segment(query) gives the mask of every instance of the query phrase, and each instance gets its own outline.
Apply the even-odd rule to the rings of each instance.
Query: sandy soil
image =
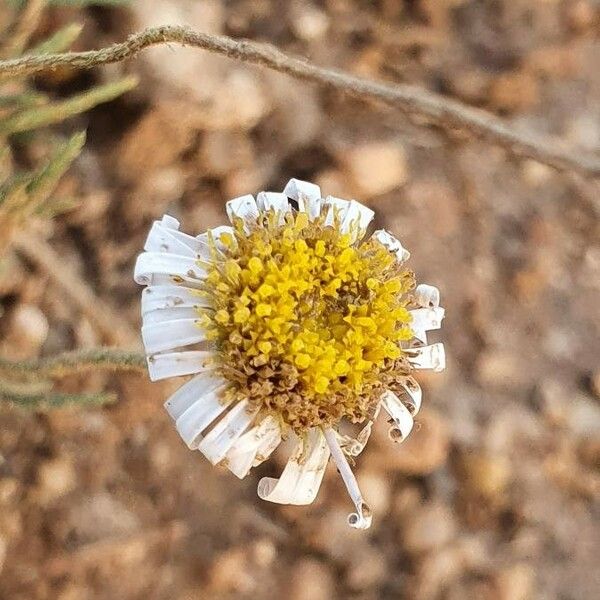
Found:
[[[88,127],[88,145],[58,192],[82,200],[79,208],[36,230],[97,295],[128,323],[120,332],[125,346],[138,347],[139,290],[132,280],[132,268],[150,223],[165,211],[178,217],[191,234],[223,222],[225,199],[266,189],[278,191],[291,176],[317,181],[326,193],[358,197],[377,211],[377,222],[397,234],[412,252],[411,265],[420,279],[440,287],[447,317],[437,337],[446,344],[447,371],[422,378],[426,394],[417,429],[405,444],[392,447],[380,430],[357,463],[357,476],[375,511],[374,527],[366,533],[349,530],[344,523],[350,504],[332,466],[316,502],[310,507],[281,507],[261,502],[254,493],[259,477],[280,472],[282,461],[267,463],[241,482],[184,448],[161,405],[173,385],[149,384],[145,377],[93,375],[64,382],[65,390],[110,388],[118,393],[118,404],[101,409],[28,412],[5,406],[0,409],[0,598],[9,600],[290,598],[294,600],[357,599],[592,600],[598,593],[600,458],[600,275],[599,186],[528,160],[517,161],[489,143],[449,136],[410,122],[396,112],[316,89],[308,84],[188,49],[164,48],[147,51],[141,59],[90,74],[62,73],[38,81],[58,95],[120,72],[137,72],[142,80],[136,91],[64,127]],[[76,19],[86,24],[80,48],[105,45],[147,25],[181,22],[203,30],[268,41],[318,62],[370,77],[417,84],[498,113],[519,127],[548,133],[591,150],[600,150],[600,7],[596,1],[332,0],[317,2],[152,0],[132,3],[130,9],[51,9],[44,26],[50,29]],[[46,273],[15,255],[1,291],[3,357],[25,358],[109,342]]]

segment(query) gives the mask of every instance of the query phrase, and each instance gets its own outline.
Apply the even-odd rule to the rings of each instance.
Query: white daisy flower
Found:
[[[430,285],[415,286],[413,274],[403,266],[410,253],[386,230],[376,230],[368,240],[363,238],[375,212],[357,202],[322,196],[318,185],[292,179],[282,193],[262,192],[255,199],[251,194],[229,201],[226,206],[231,225],[215,228],[195,237],[180,232],[178,221],[168,215],[154,223],[135,268],[135,282],[147,286],[142,293],[142,335],[152,381],[187,375],[195,375],[164,403],[187,447],[202,452],[211,463],[223,465],[241,478],[271,455],[284,438],[296,445],[279,479],[262,478],[257,487],[261,499],[283,504],[309,504],[315,499],[330,457],[334,460],[356,509],[348,518],[354,528],[369,528],[372,514],[364,499],[349,464],[363,450],[380,409],[388,415],[391,439],[399,443],[409,435],[421,403],[421,388],[413,376],[417,369],[443,370],[445,361],[442,343],[427,344],[427,332],[439,328],[445,311],[439,305],[439,291]]]

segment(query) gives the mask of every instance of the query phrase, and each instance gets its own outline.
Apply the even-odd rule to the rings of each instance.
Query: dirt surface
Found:
[[[193,50],[174,48],[149,49],[139,60],[87,74],[63,72],[39,78],[39,85],[60,94],[125,71],[141,75],[137,90],[65,127],[88,126],[88,145],[58,192],[81,200],[80,207],[49,224],[35,224],[22,235],[41,236],[98,296],[97,311],[108,305],[129,325],[119,332],[122,346],[139,347],[139,294],[131,273],[151,221],[168,211],[192,234],[225,221],[224,200],[265,189],[279,191],[291,176],[316,181],[325,193],[358,198],[377,210],[377,224],[397,234],[412,252],[411,265],[420,280],[439,286],[447,317],[437,338],[445,343],[448,363],[445,373],[422,377],[425,405],[411,438],[401,446],[390,445],[380,430],[357,462],[357,476],[376,516],[369,532],[351,531],[344,522],[351,505],[332,465],[316,502],[311,507],[282,507],[261,502],[255,492],[259,477],[281,472],[282,460],[269,462],[241,481],[184,448],[161,405],[175,384],[149,384],[145,377],[90,375],[62,383],[67,390],[115,389],[120,401],[107,408],[27,412],[6,406],[0,409],[0,598],[9,600],[289,598],[293,600],[360,599],[590,600],[598,595],[600,460],[600,243],[598,183],[554,171],[530,160],[517,161],[487,142],[447,136],[409,121],[395,112],[316,89],[311,85]],[[152,24],[183,23],[198,29],[266,41],[322,64],[385,80],[413,83],[495,112],[521,128],[559,136],[569,143],[600,152],[600,5],[593,0],[533,1],[401,0],[296,2],[257,0],[147,0],[123,9],[51,9],[43,26],[49,30],[76,19],[86,24],[80,47],[98,47]],[[51,276],[15,254],[1,285],[2,356],[18,359],[109,342]]]

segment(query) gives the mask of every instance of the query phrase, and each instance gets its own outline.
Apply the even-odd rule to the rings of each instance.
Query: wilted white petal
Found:
[[[213,371],[207,371],[196,376],[184,384],[173,394],[167,400],[163,405],[174,422],[189,408],[198,400],[210,392],[222,387],[226,384],[225,380]]]
[[[353,232],[356,238],[359,235],[363,235],[368,226],[372,220],[375,214],[373,210],[354,200],[351,200],[348,206],[344,217],[341,224],[340,229],[343,233]]]
[[[253,196],[249,194],[231,200],[226,203],[226,212],[231,222],[233,223],[235,218],[240,218],[246,221],[255,221],[259,216],[259,210]]]
[[[204,341],[206,337],[205,331],[200,327],[198,318],[189,318],[142,325],[142,337],[145,349],[147,354],[152,354],[198,343]]]
[[[152,381],[157,381],[169,378],[200,373],[208,370],[209,359],[213,356],[213,352],[205,351],[182,351],[179,352],[152,354],[147,357],[149,376]]]
[[[193,307],[174,307],[161,310],[157,310],[146,313],[143,318],[143,324],[148,325],[160,323],[167,321],[171,321],[189,319],[197,319],[199,315],[197,308]]]
[[[359,529],[367,529],[371,526],[372,516],[369,506],[364,501],[355,477],[346,458],[337,441],[336,433],[333,429],[329,428],[323,431],[333,459],[343,480],[349,494],[356,508],[356,513],[351,513],[348,517],[348,522],[350,526]]]
[[[410,325],[410,327],[415,337],[422,342],[427,343],[427,339],[426,332],[430,330],[435,330],[441,328],[441,323],[445,313],[444,309],[438,306],[434,308],[424,308],[414,309],[409,311],[412,318]]]
[[[343,222],[349,207],[350,203],[348,200],[342,199],[332,196],[327,196],[324,202],[324,207],[327,212],[324,225],[328,226],[332,226],[337,218],[340,223]]]
[[[234,405],[231,409],[213,428],[200,442],[198,448],[212,464],[216,464],[223,460],[232,446],[250,425],[258,412],[258,408],[250,408],[246,399]]]
[[[390,391],[385,391],[381,397],[381,401],[384,408],[388,413],[394,422],[394,426],[390,429],[389,434],[391,439],[396,442],[402,442],[411,433],[413,426],[413,419],[411,413],[408,409],[394,393]]]
[[[374,232],[372,237],[375,239],[391,252],[396,255],[398,262],[402,263],[410,258],[410,253],[402,245],[400,241],[391,234],[385,230],[381,229]]]
[[[419,412],[422,400],[422,390],[415,378],[410,376],[405,378],[404,382],[401,384],[409,398],[409,406],[406,406],[414,417]]]
[[[266,435],[258,448],[252,465],[254,468],[268,459],[274,450],[278,447],[282,440],[280,426],[278,422],[275,423],[276,428],[276,432],[270,433],[267,437]]]
[[[342,449],[344,453],[353,457],[357,456],[361,453],[364,448],[364,444],[362,443],[356,438],[346,434],[341,434],[338,432],[336,432],[338,443]]]
[[[409,361],[414,368],[419,369],[431,369],[436,372],[442,371],[445,367],[445,353],[443,343],[437,343],[432,345],[415,348],[405,349]]]
[[[299,440],[295,450],[285,467],[279,479],[265,477],[259,481],[257,493],[260,498],[268,501],[283,504],[305,505],[313,502],[317,494],[330,456],[330,452],[321,428],[313,428],[307,432],[305,441]]]
[[[162,222],[164,226],[170,229],[177,230],[179,230],[180,224],[180,222],[174,217],[170,215],[166,214],[164,216],[163,214]]]
[[[318,185],[304,181],[295,179],[290,179],[286,185],[283,192],[287,197],[298,202],[298,211],[307,213],[310,220],[314,220],[319,216],[321,209],[321,192]]]
[[[144,249],[149,252],[170,253],[184,256],[210,258],[210,252],[207,244],[199,239],[179,231],[177,222],[177,228],[170,226],[171,221],[169,216],[165,215],[161,221],[155,221],[149,233],[145,244]]]
[[[198,286],[202,281],[206,275],[205,269],[199,264],[197,260],[191,257],[171,254],[166,254],[154,252],[144,252],[138,256],[135,267],[134,278],[137,283],[142,285],[161,284],[177,282],[185,282],[189,285]]]
[[[439,289],[433,286],[425,284],[421,284],[416,287],[414,294],[415,300],[418,306],[425,307],[438,307],[440,303],[440,294]]]
[[[202,438],[202,432],[208,428],[227,408],[232,401],[223,399],[224,388],[219,387],[204,394],[177,418],[175,425],[182,439],[190,449],[197,449]]]
[[[266,459],[280,443],[281,439],[281,429],[278,422],[274,417],[269,415],[239,438],[227,453],[226,458],[227,467],[239,478],[245,477],[252,467]]]
[[[259,192],[256,202],[259,210],[267,212],[272,210],[278,214],[279,214],[279,224],[283,224],[285,221],[285,217],[286,213],[290,212],[291,208],[289,204],[288,198],[284,193],[266,192]]]
[[[154,311],[160,311],[177,307],[181,308],[206,307],[209,305],[208,301],[194,290],[183,286],[171,285],[157,285],[144,288],[142,292],[141,310],[142,316]]]

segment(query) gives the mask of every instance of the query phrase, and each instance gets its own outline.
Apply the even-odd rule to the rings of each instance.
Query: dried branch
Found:
[[[12,60],[0,61],[0,77],[31,74],[63,66],[75,68],[91,68],[98,65],[123,61],[134,57],[146,47],[172,42],[200,48],[235,59],[267,67],[299,79],[311,81],[365,99],[378,100],[409,115],[418,117],[447,130],[457,130],[486,139],[501,146],[516,155],[528,157],[558,169],[573,170],[591,176],[600,176],[600,156],[566,146],[557,140],[517,130],[499,118],[485,111],[470,107],[459,102],[410,85],[385,83],[356,77],[342,71],[319,67],[303,59],[288,55],[269,45],[199,32],[181,26],[162,26],[144,30],[129,37],[126,41],[101,50],[40,56],[30,56]]]
[[[107,342],[111,343],[131,345],[137,343],[138,335],[126,320],[111,306],[98,297],[71,267],[68,262],[56,253],[45,241],[34,235],[18,235],[13,241],[14,247],[45,272],[52,279],[53,283],[61,288],[66,297],[82,311]]]
[[[20,361],[11,361],[0,358],[0,376],[12,379],[28,379],[61,378],[71,375],[76,375],[91,370],[102,370],[128,372],[145,372],[147,367],[145,356],[140,352],[123,350],[116,348],[91,348],[62,353],[51,357]]]

